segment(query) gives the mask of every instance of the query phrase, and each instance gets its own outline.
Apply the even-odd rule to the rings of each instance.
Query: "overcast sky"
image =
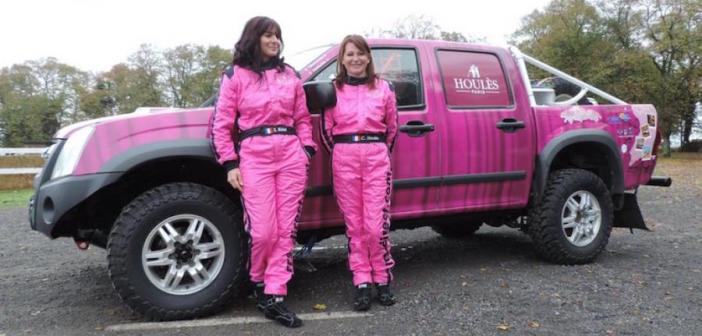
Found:
[[[217,45],[230,50],[238,38],[246,20],[257,15],[270,16],[281,24],[287,55],[311,47],[340,41],[348,33],[362,34],[374,28],[390,28],[397,19],[410,15],[427,15],[445,31],[456,31],[468,36],[485,37],[490,44],[506,44],[509,35],[519,27],[522,18],[537,9],[544,9],[549,0],[488,0],[476,1],[446,0],[404,1],[362,0],[323,1],[233,0],[225,1],[203,0],[183,1],[139,0],[106,1],[94,0],[17,0],[0,3],[0,67],[51,56],[63,62],[87,71],[108,71],[112,65],[123,62],[143,43],[149,43],[160,49],[190,43],[202,45]]]

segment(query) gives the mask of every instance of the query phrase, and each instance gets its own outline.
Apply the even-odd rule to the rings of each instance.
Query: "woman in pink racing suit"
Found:
[[[396,100],[393,85],[376,77],[369,46],[361,36],[349,35],[343,39],[337,61],[337,76],[335,80],[337,105],[323,113],[324,141],[332,155],[333,188],[340,209],[344,217],[349,244],[349,266],[353,274],[353,283],[356,288],[354,310],[369,310],[371,303],[371,284],[375,283],[380,304],[388,306],[394,304],[395,300],[388,287],[392,279],[391,269],[394,263],[390,253],[389,229],[390,225],[390,205],[392,178],[390,156],[397,130],[397,115]]]
[[[247,22],[240,38],[236,45],[232,64],[224,70],[213,120],[212,137],[218,161],[226,167],[228,183],[241,192],[244,211],[244,225],[250,237],[250,278],[253,284],[258,309],[268,318],[273,319],[288,327],[299,327],[303,322],[283,305],[283,299],[287,292],[287,283],[293,275],[292,253],[297,224],[301,210],[309,160],[316,150],[311,134],[311,122],[301,81],[292,68],[284,63],[280,55],[283,44],[279,25],[272,19],[265,17],[254,17]]]

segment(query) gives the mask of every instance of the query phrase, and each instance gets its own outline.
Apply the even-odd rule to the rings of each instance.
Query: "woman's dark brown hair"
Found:
[[[262,75],[264,64],[260,41],[261,36],[268,31],[274,31],[281,44],[280,50],[277,56],[270,60],[279,71],[284,71],[285,66],[283,58],[279,57],[283,46],[282,33],[279,24],[274,20],[268,17],[262,16],[258,16],[250,19],[246,24],[239,40],[236,44],[232,64],[249,69],[255,72],[260,76]]]
[[[337,59],[337,72],[335,80],[337,87],[342,88],[348,77],[347,71],[342,63],[347,43],[353,43],[358,49],[368,54],[369,62],[366,69],[367,78],[366,83],[371,89],[375,89],[375,82],[376,76],[371,51],[369,45],[363,37],[359,35],[347,35],[341,42]]]

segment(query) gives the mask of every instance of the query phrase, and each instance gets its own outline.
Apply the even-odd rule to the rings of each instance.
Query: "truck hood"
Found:
[[[67,139],[71,134],[80,129],[87,126],[108,123],[126,119],[137,118],[146,115],[158,113],[179,112],[185,111],[185,109],[161,107],[140,107],[131,113],[113,116],[99,118],[78,122],[62,128],[58,130],[54,136],[54,139]]]

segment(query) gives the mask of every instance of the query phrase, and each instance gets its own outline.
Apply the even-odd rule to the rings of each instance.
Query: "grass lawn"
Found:
[[[25,207],[27,204],[29,199],[33,193],[33,189],[20,189],[18,190],[0,190],[0,208],[15,207]]]

